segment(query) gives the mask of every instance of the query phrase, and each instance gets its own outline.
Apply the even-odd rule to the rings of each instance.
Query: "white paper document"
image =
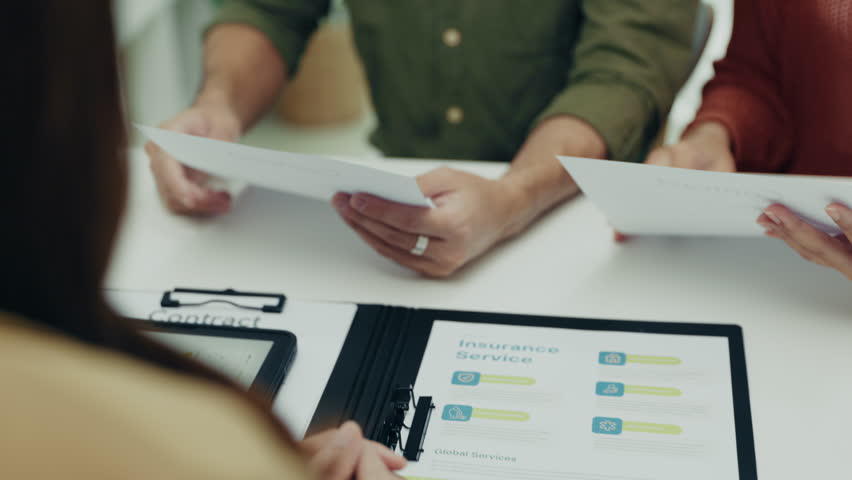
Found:
[[[419,395],[433,395],[435,405],[419,461],[410,463],[401,474],[409,479],[474,480],[650,480],[733,480],[739,477],[732,381],[727,338],[719,337],[496,325],[435,321],[413,390]]]
[[[822,231],[834,235],[841,232],[823,209],[829,204],[836,201],[852,207],[852,182],[838,178],[711,172],[648,165],[570,157],[559,157],[560,161],[589,199],[601,209],[615,229],[627,234],[732,236],[760,236],[765,231],[755,221],[765,208],[776,203],[785,205]]]
[[[283,313],[266,313],[213,304],[202,307],[163,308],[158,305],[163,292],[116,290],[108,290],[107,295],[110,302],[119,313],[128,317],[145,320],[218,326],[229,326],[291,331],[297,338],[297,353],[285,382],[281,387],[274,401],[274,411],[298,438],[304,436],[327,384],[357,310],[356,304],[307,302],[287,299]],[[240,303],[252,305],[253,301],[247,298]]]
[[[253,147],[137,125],[143,134],[183,164],[216,176],[243,181],[258,186],[329,201],[336,192],[357,193],[369,193],[392,201],[425,207],[433,204],[421,192],[415,178],[386,171],[360,164],[321,156],[290,153]]]

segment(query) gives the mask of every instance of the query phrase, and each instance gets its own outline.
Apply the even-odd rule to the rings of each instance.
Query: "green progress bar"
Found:
[[[526,377],[505,376],[497,375],[480,375],[480,382],[485,383],[500,384],[529,386],[535,384],[536,380],[532,378]]]
[[[508,421],[523,422],[528,421],[530,418],[529,414],[524,412],[516,411],[497,410],[474,408],[471,417],[477,418]]]
[[[657,365],[681,365],[681,358],[673,357],[655,356],[639,355],[626,355],[626,363],[650,364]]]
[[[676,425],[670,425],[650,423],[625,421],[622,426],[623,431],[650,433],[659,434],[678,435],[682,433],[682,428]]]
[[[680,389],[664,387],[640,386],[626,385],[623,390],[627,394],[654,395],[659,396],[671,396],[675,397],[683,395]]]

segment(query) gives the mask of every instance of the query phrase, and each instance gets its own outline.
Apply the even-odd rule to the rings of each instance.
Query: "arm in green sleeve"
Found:
[[[692,43],[697,5],[697,0],[585,0],[583,4],[584,23],[574,50],[574,59],[566,88],[559,94],[536,120],[536,125],[546,118],[557,115],[571,115],[585,120],[599,132],[607,144],[609,159],[640,161],[670,108],[675,96],[688,75],[692,57]]]
[[[270,39],[287,66],[288,77],[292,78],[295,74],[309,38],[316,29],[320,19],[329,13],[330,0],[226,0],[218,14],[208,29],[220,24],[245,24],[256,28]]]

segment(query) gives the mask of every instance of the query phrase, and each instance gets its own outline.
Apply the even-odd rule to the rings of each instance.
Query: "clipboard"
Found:
[[[742,329],[737,325],[727,325],[607,320],[422,309],[375,305],[360,305],[347,338],[307,433],[318,432],[350,419],[358,421],[367,436],[401,452],[411,463],[420,460],[430,423],[435,420],[434,406],[439,399],[427,391],[418,392],[422,397],[415,397],[416,381],[433,327],[438,321],[477,326],[487,330],[496,325],[549,328],[591,332],[627,332],[645,335],[680,335],[692,337],[716,337],[727,342],[735,426],[737,467],[740,480],[757,479],[756,462]],[[409,411],[410,406],[414,407],[411,425],[405,425],[401,411]],[[399,433],[404,431],[408,433],[404,444]],[[601,363],[606,360],[602,351]]]
[[[122,316],[162,325],[180,325],[290,331],[298,338],[298,353],[294,358],[286,379],[273,399],[272,408],[298,439],[304,436],[356,314],[358,305],[350,303],[319,302],[288,298],[280,292],[266,292],[244,291],[231,288],[221,289],[171,288],[167,290],[105,289],[105,295],[113,308]]]
[[[270,313],[269,320],[261,320],[259,326],[269,328],[301,328],[307,325],[332,333],[326,324],[343,328],[344,323],[329,321],[347,316],[346,332],[340,331],[340,347],[326,345],[318,340],[310,344],[304,355],[318,354],[302,371],[322,380],[315,386],[315,402],[300,420],[307,435],[338,426],[344,421],[353,420],[360,424],[366,436],[402,453],[414,465],[431,461],[434,451],[424,454],[431,436],[440,434],[448,420],[456,420],[446,411],[448,399],[436,388],[422,388],[421,375],[430,370],[430,364],[424,358],[434,351],[429,342],[447,326],[483,334],[504,328],[513,328],[521,334],[543,330],[554,336],[566,332],[577,334],[635,335],[644,339],[676,336],[684,342],[709,340],[724,346],[724,368],[730,391],[731,421],[730,434],[736,471],[724,478],[757,479],[756,464],[746,365],[742,329],[735,325],[678,323],[593,319],[408,308],[395,306],[340,304],[324,302],[300,302],[311,305],[309,309],[287,317],[288,299],[277,294],[242,294],[233,290],[208,290],[176,289],[169,295],[158,296],[161,305],[169,300],[198,304],[196,295],[217,297],[221,294],[238,306],[227,305],[237,312],[248,306],[260,309],[281,304],[283,313]],[[151,311],[152,293],[147,291],[146,302],[132,301],[137,310],[150,312],[149,320],[157,320],[162,313],[162,321],[185,322],[188,317],[172,318],[162,312],[180,311],[182,307],[164,307]],[[621,365],[631,356],[614,351],[595,352],[594,363]],[[612,425],[617,431],[596,431],[590,423],[581,427],[585,433],[609,440],[621,433],[622,424]],[[606,390],[595,391],[595,384],[580,388],[586,395],[609,395]],[[299,390],[291,393],[303,399],[306,377],[301,377]],[[319,312],[337,308],[334,318]],[[640,363],[649,361],[639,355],[634,360]],[[280,413],[287,414],[287,404],[282,404]],[[245,327],[255,328],[258,323],[246,322]],[[328,367],[317,368],[321,358]],[[455,372],[473,376],[474,372]]]
[[[159,321],[150,321],[130,318],[134,325],[142,332],[152,338],[218,370],[247,389],[270,401],[275,397],[285,380],[297,353],[297,338],[291,331],[283,330],[259,329],[245,326],[205,324],[200,317],[198,323]],[[162,293],[160,307],[172,311],[182,308],[195,308],[218,304],[224,304],[236,309],[281,314],[286,302],[286,295],[237,291],[233,289],[217,290],[177,288]]]

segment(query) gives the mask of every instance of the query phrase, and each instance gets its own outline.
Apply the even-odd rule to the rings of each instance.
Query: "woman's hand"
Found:
[[[834,237],[816,229],[785,207],[781,205],[771,205],[756,221],[766,229],[766,235],[784,240],[787,244],[807,260],[837,270],[852,281],[852,246],[849,241],[852,237],[852,210],[840,204],[832,203],[826,207],[826,211],[844,233]]]
[[[401,477],[393,473],[393,469],[389,469],[384,458],[373,449],[367,448],[363,452],[355,477],[356,480],[401,480]]]
[[[385,446],[373,441],[366,440],[357,424],[350,421],[338,428],[326,431],[312,436],[299,443],[299,447],[308,458],[309,467],[317,477],[323,480],[349,480],[357,475],[359,479],[368,477],[360,477],[361,464],[365,461],[371,464],[369,471],[383,471],[388,478],[396,478],[390,472],[403,468],[407,463],[405,459],[395,454]],[[379,466],[371,465],[377,462]]]
[[[648,155],[646,163],[652,165],[701,170],[725,172],[735,172],[736,166],[730,144],[730,139],[727,129],[721,124],[714,122],[707,122],[698,125],[689,131],[677,144],[660,146]]]

